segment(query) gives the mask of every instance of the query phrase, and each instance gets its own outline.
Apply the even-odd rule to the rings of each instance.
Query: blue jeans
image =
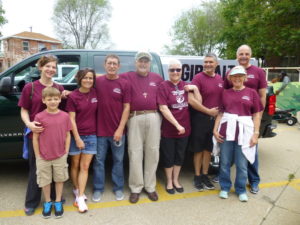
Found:
[[[257,187],[259,185],[260,181],[260,177],[258,171],[259,164],[258,161],[258,145],[256,145],[256,147],[255,160],[253,164],[252,164],[248,162],[248,179],[250,186],[255,187]]]
[[[103,192],[105,184],[105,163],[107,152],[110,146],[112,151],[113,163],[112,172],[113,190],[114,192],[118,190],[123,190],[124,184],[124,176],[123,163],[124,151],[125,141],[125,137],[123,134],[121,141],[121,146],[117,146],[113,140],[113,137],[97,137],[97,153],[94,160],[93,168],[94,172],[93,177],[93,185],[94,191],[99,191]]]
[[[244,155],[243,154],[241,149],[241,145],[240,147],[237,142],[233,141],[223,141],[225,142],[220,145],[221,150],[220,171],[219,177],[219,181],[221,188],[221,190],[228,192],[229,192],[232,184],[231,182],[230,175],[230,170],[232,163],[233,158],[236,166],[236,172],[235,187],[235,191],[238,195],[241,194],[246,193],[247,171],[248,162]]]

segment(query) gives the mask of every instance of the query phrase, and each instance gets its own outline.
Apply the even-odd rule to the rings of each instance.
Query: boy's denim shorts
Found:
[[[77,155],[82,153],[83,154],[96,154],[97,152],[97,136],[95,135],[89,135],[85,136],[84,135],[80,136],[85,145],[85,148],[81,150],[77,148],[76,143],[74,137],[71,137],[71,141],[69,155]]]

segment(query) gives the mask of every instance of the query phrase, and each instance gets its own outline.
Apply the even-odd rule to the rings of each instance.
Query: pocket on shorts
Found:
[[[97,140],[96,136],[89,136],[91,137],[87,137],[85,140],[84,138],[84,142],[85,146],[84,151],[89,152],[96,152],[97,146]]]
[[[69,173],[68,170],[69,172],[68,167],[68,163],[66,163],[64,170],[65,181],[69,179]]]
[[[41,165],[43,162],[41,158],[36,158],[36,174],[37,184],[40,186],[42,183],[42,175],[41,166],[43,165]]]

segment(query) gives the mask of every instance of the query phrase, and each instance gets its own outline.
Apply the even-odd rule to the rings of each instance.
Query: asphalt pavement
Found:
[[[143,192],[138,204],[130,204],[128,200],[129,192],[127,182],[125,192],[126,196],[123,201],[115,201],[110,178],[110,172],[107,172],[105,193],[100,203],[91,202],[92,190],[91,178],[89,180],[86,192],[88,199],[89,212],[81,215],[73,205],[72,187],[70,181],[65,184],[64,193],[66,200],[64,217],[60,219],[51,218],[43,220],[40,207],[33,216],[26,216],[23,211],[24,199],[27,181],[27,166],[25,161],[0,161],[0,225],[9,224],[15,225],[22,224],[53,224],[88,225],[96,224],[121,225],[125,224],[132,225],[214,225],[300,225],[300,133],[299,124],[291,127],[284,124],[278,124],[277,137],[259,140],[259,149],[261,184],[259,193],[255,195],[248,192],[249,199],[247,203],[240,202],[234,192],[230,193],[229,199],[223,200],[218,197],[219,185],[216,185],[216,190],[199,192],[193,187],[193,177],[192,162],[188,158],[181,175],[181,182],[185,190],[182,194],[169,195],[164,189],[165,181],[163,169],[159,168],[158,172],[157,189],[159,196],[159,201],[151,202]],[[234,166],[231,171],[234,178],[235,171]],[[128,172],[128,165],[124,167]],[[126,181],[128,176],[127,172]]]

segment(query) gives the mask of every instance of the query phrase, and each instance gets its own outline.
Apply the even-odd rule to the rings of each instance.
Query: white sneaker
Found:
[[[96,202],[100,202],[102,196],[102,192],[100,191],[94,191],[92,198],[92,201]]]
[[[122,190],[117,190],[115,193],[116,200],[119,201],[123,200],[124,198],[124,194]]]
[[[77,198],[79,194],[79,190],[77,189],[73,189],[73,193],[75,198]],[[84,200],[87,201],[87,198],[85,194],[83,194]]]
[[[84,213],[88,211],[88,208],[85,201],[84,196],[79,196],[78,198],[77,196],[76,203],[77,201],[78,210],[80,213]]]

